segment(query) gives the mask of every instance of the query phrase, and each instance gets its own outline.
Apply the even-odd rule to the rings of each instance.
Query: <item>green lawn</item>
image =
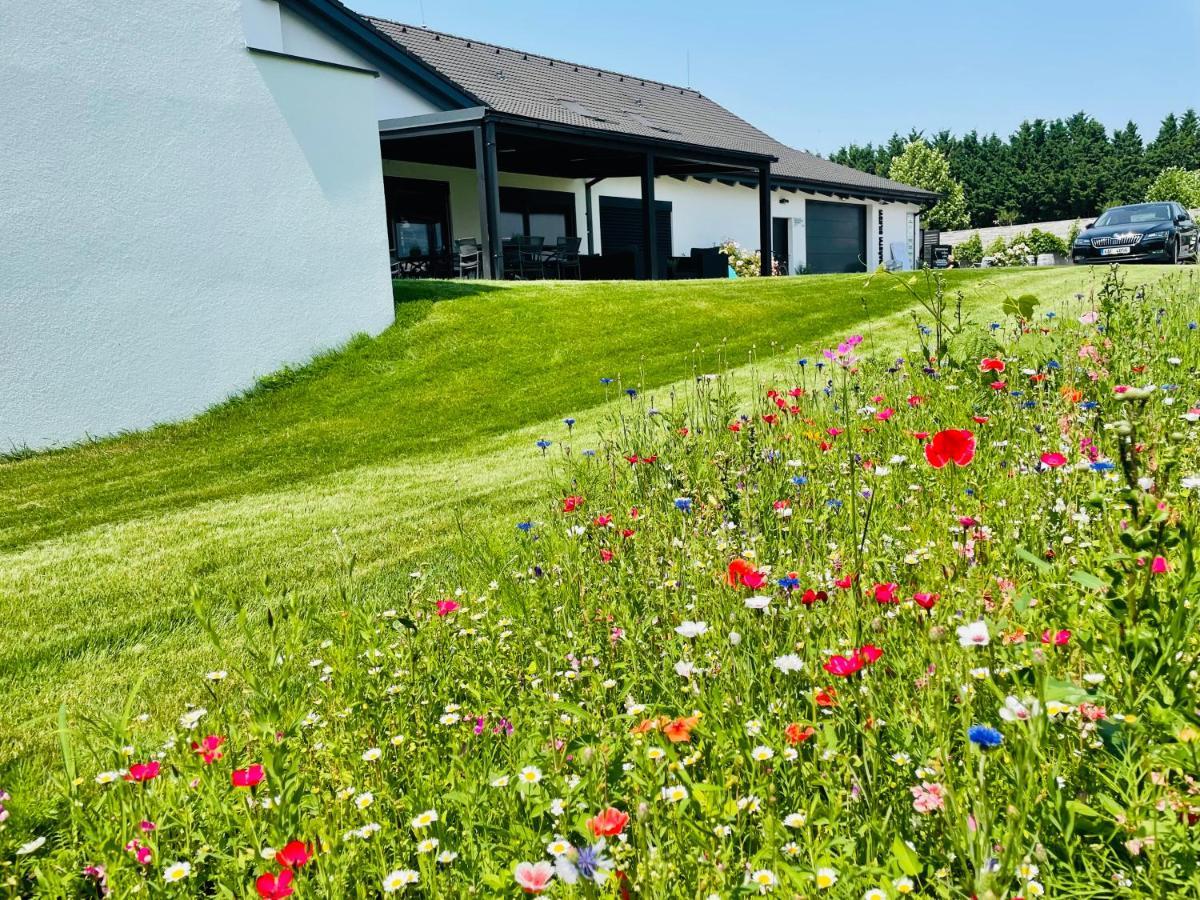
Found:
[[[75,715],[110,708],[140,674],[147,675],[138,709],[175,711],[181,696],[180,675],[203,671],[212,659],[191,614],[191,590],[228,608],[232,599],[260,596],[265,578],[317,605],[334,590],[338,541],[355,553],[368,591],[382,602],[404,604],[412,566],[448,565],[463,529],[509,527],[537,490],[541,470],[536,438],[566,438],[565,415],[579,420],[573,443],[583,447],[624,386],[649,391],[716,369],[789,364],[798,346],[807,355],[852,330],[870,330],[902,350],[912,345],[909,296],[890,279],[865,289],[858,275],[723,282],[540,284],[403,283],[396,287],[397,323],[377,340],[361,339],[303,369],[282,373],[245,396],[191,421],[85,446],[0,463],[0,614],[7,626],[0,640],[0,674],[6,687],[0,714],[0,785],[31,781],[53,740],[56,709],[65,700]],[[982,322],[997,318],[1003,295],[1034,291],[1051,307],[1098,282],[1101,271],[1066,269],[949,272],[948,286],[965,292],[967,310]],[[1165,269],[1131,269],[1130,279],[1156,281]]]

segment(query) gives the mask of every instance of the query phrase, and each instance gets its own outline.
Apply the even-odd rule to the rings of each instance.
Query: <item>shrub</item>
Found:
[[[1200,208],[1200,170],[1189,171],[1173,166],[1162,170],[1151,184],[1145,196],[1146,201],[1174,201],[1182,204],[1189,209]]]
[[[751,251],[744,248],[735,240],[728,239],[720,244],[720,251],[728,256],[730,265],[739,277],[757,277],[761,275],[761,256],[758,250]],[[776,264],[773,268],[777,268]]]
[[[983,255],[983,248],[980,234],[976,231],[971,236],[954,247],[952,255],[954,262],[960,266],[971,266],[978,265]]]
[[[1059,256],[1066,256],[1069,252],[1068,244],[1056,235],[1033,228],[1030,233],[1027,243],[1031,253],[1035,255],[1046,254],[1053,254]]]

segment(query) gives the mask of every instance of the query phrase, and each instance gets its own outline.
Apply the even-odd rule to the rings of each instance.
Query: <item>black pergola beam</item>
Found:
[[[771,195],[771,182],[770,163],[765,163],[760,167],[758,179],[758,192],[760,243],[760,272],[762,276],[769,276],[773,274]]]
[[[644,277],[654,281],[661,277],[657,247],[657,225],[655,191],[655,155],[649,151],[644,157],[644,164],[641,176],[642,220],[644,265],[643,266]]]

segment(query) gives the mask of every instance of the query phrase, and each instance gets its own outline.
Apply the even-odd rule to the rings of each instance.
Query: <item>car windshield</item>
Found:
[[[1134,225],[1170,220],[1172,216],[1169,204],[1147,204],[1133,206],[1119,207],[1108,210],[1095,222],[1096,226]]]

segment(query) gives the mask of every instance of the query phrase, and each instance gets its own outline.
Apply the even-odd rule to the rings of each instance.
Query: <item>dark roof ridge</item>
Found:
[[[695,89],[654,79],[543,54],[498,44],[489,41],[472,38],[423,26],[406,23],[380,16],[364,14],[364,18],[373,23],[382,22],[405,29],[410,29],[462,41],[470,45],[477,45],[516,54],[526,58],[530,57],[579,69],[586,69],[649,85],[655,85],[700,97],[706,97],[703,93]]]

